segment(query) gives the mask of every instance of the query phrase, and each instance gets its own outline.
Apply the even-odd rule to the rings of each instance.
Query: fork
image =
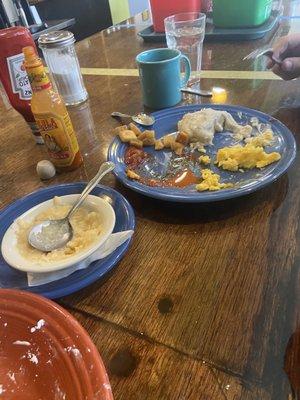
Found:
[[[260,57],[263,56],[267,56],[271,57],[274,62],[278,64],[280,64],[282,61],[273,57],[273,49],[271,48],[258,48],[247,55],[242,59],[245,60],[255,60]]]

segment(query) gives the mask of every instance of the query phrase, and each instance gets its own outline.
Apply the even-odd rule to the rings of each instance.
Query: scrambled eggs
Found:
[[[202,169],[202,177],[203,181],[199,184],[195,186],[198,191],[204,191],[208,190],[210,191],[214,191],[226,188],[230,188],[234,185],[230,183],[220,183],[220,176],[217,174],[208,169],[204,169],[203,171]]]
[[[255,168],[262,168],[280,159],[281,155],[277,152],[267,153],[264,150],[262,146],[256,146],[252,143],[248,143],[243,147],[239,145],[231,147],[225,147],[221,149],[217,152],[216,164],[221,167],[225,170],[233,171],[237,171],[241,168],[250,169]]]
[[[206,165],[210,164],[211,160],[209,156],[207,155],[201,155],[199,158],[199,162],[205,165]]]
[[[274,140],[274,136],[272,130],[268,129],[270,130],[267,130],[258,136],[247,138],[245,140],[246,143],[249,143],[257,147],[264,147],[272,144]]]

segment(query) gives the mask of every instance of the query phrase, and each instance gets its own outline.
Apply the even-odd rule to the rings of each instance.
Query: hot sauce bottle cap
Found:
[[[34,47],[28,46],[22,49],[25,59],[23,64],[27,72],[28,76],[32,89],[34,92],[42,90],[51,88],[51,83],[45,71],[45,69],[41,60],[37,54]]]
[[[22,49],[25,59],[24,63],[26,68],[27,65],[33,66],[42,64],[41,63],[41,61],[36,52],[36,51],[33,46],[27,46]]]

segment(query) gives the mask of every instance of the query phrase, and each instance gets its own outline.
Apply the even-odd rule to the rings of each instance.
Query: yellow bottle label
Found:
[[[50,157],[54,164],[58,167],[70,166],[79,150],[77,139],[68,113],[66,113],[62,116],[51,114],[35,114],[34,116],[47,148]]]
[[[26,67],[29,80],[30,83],[33,90],[39,90],[46,89],[51,87],[51,84],[49,79],[46,73],[43,65],[42,64],[37,66],[31,67]]]

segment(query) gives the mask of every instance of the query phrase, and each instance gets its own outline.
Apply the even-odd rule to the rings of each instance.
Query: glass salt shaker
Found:
[[[73,33],[66,31],[55,31],[40,35],[38,42],[39,46],[42,50],[44,58],[49,69],[49,74],[59,93],[62,97],[66,105],[74,105],[79,104],[87,100],[88,94],[83,81],[77,56],[74,45],[75,41]]]

